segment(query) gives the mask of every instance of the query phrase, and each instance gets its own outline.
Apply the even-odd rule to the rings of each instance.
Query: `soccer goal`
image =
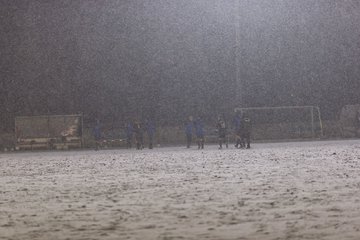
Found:
[[[297,139],[320,138],[323,136],[323,128],[320,110],[318,106],[280,106],[278,107],[259,107],[239,108],[235,108],[235,112],[239,112],[243,115],[245,115],[251,119],[253,127],[252,134],[253,139],[261,139],[266,140],[277,139],[281,140],[292,139]]]

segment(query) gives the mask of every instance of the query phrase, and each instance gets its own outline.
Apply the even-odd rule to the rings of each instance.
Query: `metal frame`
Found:
[[[80,145],[81,149],[84,145],[83,122],[83,114],[66,114],[62,115],[47,115],[27,116],[19,116],[15,117],[15,135],[17,143],[17,147],[21,148],[21,143],[19,146],[18,139],[17,131],[18,127],[16,119],[38,119],[40,118],[47,119],[47,127],[49,130],[49,122],[50,118],[58,118],[75,117],[80,118],[81,123],[81,136],[77,137],[80,141]],[[38,145],[40,146],[49,144],[49,142],[43,142],[43,139],[52,138],[54,138],[54,136],[50,136],[46,137],[34,137],[29,139],[37,139],[40,141]],[[68,146],[75,146],[74,143],[68,142],[70,143],[67,143]],[[30,142],[30,147],[32,151],[33,147],[31,143]]]
[[[235,108],[235,111],[257,110],[285,109],[309,109],[310,111],[311,116],[312,132],[313,137],[315,137],[314,115],[314,110],[316,110],[318,114],[319,123],[320,129],[320,137],[323,137],[323,124],[322,122],[320,108],[317,106],[278,106],[276,107],[255,107],[239,108]]]

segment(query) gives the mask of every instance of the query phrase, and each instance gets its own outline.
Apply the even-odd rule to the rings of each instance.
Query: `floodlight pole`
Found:
[[[235,91],[236,107],[240,105],[240,106],[244,105],[241,103],[242,100],[239,93],[240,91],[240,65],[239,67],[240,61],[240,43],[239,45],[240,33],[240,0],[236,0],[235,3],[235,22],[236,20],[235,29],[235,63],[236,67],[235,86]]]
[[[323,133],[323,123],[322,122],[320,109],[317,105],[317,107],[315,107],[318,113],[320,128],[320,135],[321,133],[320,137],[322,138],[324,136]]]
[[[311,120],[312,134],[313,138],[315,138],[315,134],[314,119],[314,107],[311,107]]]

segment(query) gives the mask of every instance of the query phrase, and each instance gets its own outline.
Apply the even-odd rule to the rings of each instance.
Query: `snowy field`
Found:
[[[99,151],[43,152],[8,154],[0,154],[0,239],[10,239],[14,240],[33,239],[49,240],[60,239],[197,239],[335,239],[360,239],[360,140],[343,141],[255,144],[251,150],[228,149],[218,150],[216,146],[207,146],[205,150],[187,149],[180,147],[138,151],[134,150],[107,150]]]

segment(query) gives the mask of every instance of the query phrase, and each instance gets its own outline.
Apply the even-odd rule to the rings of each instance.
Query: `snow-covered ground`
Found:
[[[218,150],[216,146],[207,146],[205,150],[187,149],[180,147],[138,151],[134,150],[119,150],[21,153],[0,155],[0,239],[72,239],[215,239],[355,239],[360,239],[360,140],[343,141],[255,144],[251,150],[228,149]]]

